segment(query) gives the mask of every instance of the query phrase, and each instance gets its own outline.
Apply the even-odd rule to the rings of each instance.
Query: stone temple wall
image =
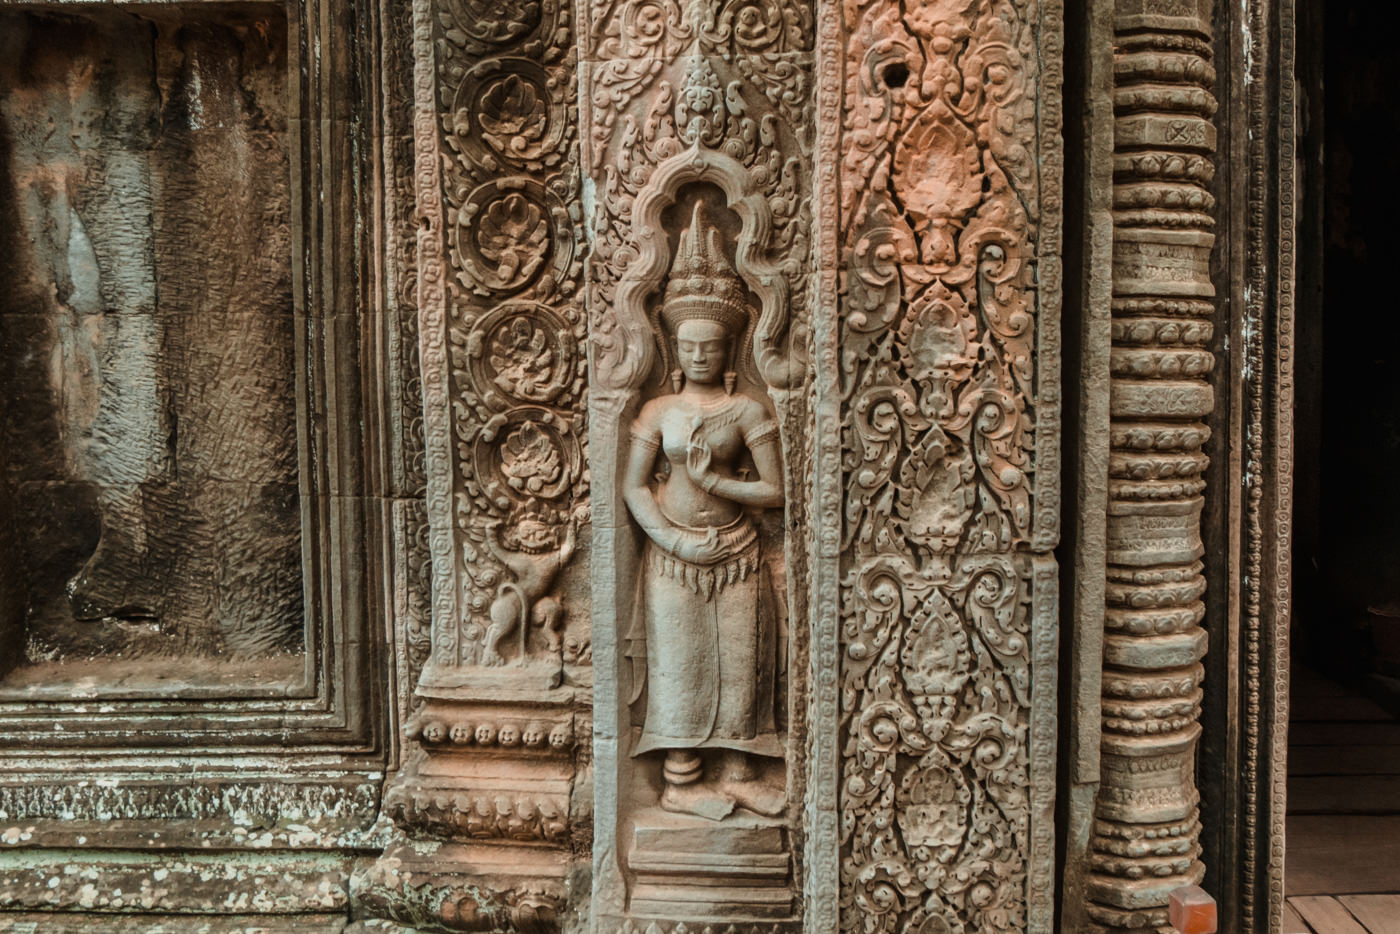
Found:
[[[1065,13],[1059,0],[487,0],[23,3],[0,4],[0,509],[0,931],[395,930],[628,934],[1049,934],[1056,929],[1061,563],[1061,418]],[[1171,884],[1200,879],[1194,762],[1201,670],[1200,488],[1210,389],[1212,82],[1209,10],[1191,0],[1112,2],[1116,118],[1111,356],[1109,556],[1101,568],[1103,770],[1084,859],[1086,919],[1104,929],[1157,930]]]

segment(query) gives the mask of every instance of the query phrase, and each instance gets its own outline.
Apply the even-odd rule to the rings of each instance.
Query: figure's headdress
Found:
[[[732,337],[741,337],[749,324],[749,309],[743,285],[724,253],[719,231],[708,223],[704,201],[697,200],[690,225],[682,232],[669,278],[663,296],[661,314],[673,335],[681,323],[688,320],[711,320],[721,323]]]

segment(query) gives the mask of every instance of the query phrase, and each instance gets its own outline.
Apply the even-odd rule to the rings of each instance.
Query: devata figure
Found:
[[[634,665],[632,702],[646,711],[634,756],[664,749],[662,807],[719,820],[739,805],[764,815],[778,815],[785,807],[785,791],[761,781],[754,757],[783,757],[785,747],[776,731],[775,694],[778,653],[772,586],[761,559],[759,533],[749,512],[783,505],[778,426],[762,401],[737,390],[734,361],[752,321],[745,291],[723,251],[719,232],[708,224],[703,203],[697,203],[690,226],[682,233],[660,311],[679,367],[672,375],[674,392],[646,402],[634,423],[625,483],[626,505],[648,537],[640,565],[639,604],[627,651]],[[699,751],[718,751],[708,769]]]

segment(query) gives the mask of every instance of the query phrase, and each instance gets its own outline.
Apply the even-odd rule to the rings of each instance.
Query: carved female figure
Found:
[[[731,362],[751,320],[745,291],[723,252],[719,232],[708,224],[703,203],[697,203],[690,226],[682,233],[662,302],[661,316],[672,338],[678,369],[673,375],[674,392],[646,402],[634,423],[624,489],[630,513],[647,535],[640,571],[640,599],[629,652],[635,664],[633,701],[646,710],[634,756],[664,749],[662,807],[720,820],[738,806],[772,816],[785,808],[784,791],[760,781],[752,756],[781,757],[785,751],[775,728],[776,634],[758,531],[749,511],[782,506],[781,465],[777,424],[760,399],[738,391]],[[700,750],[719,751],[707,771]],[[653,478],[659,454],[663,470]]]

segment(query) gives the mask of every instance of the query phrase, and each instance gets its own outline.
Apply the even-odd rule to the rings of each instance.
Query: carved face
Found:
[[[676,332],[676,344],[679,366],[687,379],[702,384],[712,384],[722,379],[728,360],[729,334],[721,323],[709,320],[688,320],[680,323]]]

